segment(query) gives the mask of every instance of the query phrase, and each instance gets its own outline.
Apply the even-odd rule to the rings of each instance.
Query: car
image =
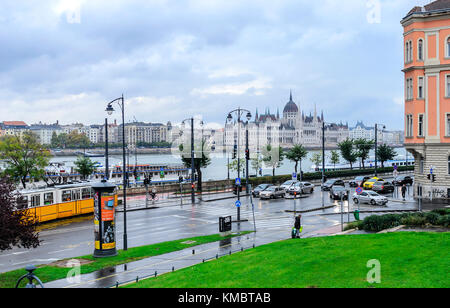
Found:
[[[253,197],[259,197],[260,192],[263,191],[269,187],[273,185],[270,184],[261,184],[259,185],[252,190],[252,193]]]
[[[261,191],[259,195],[261,199],[274,199],[282,197],[284,197],[286,192],[283,188],[276,186],[271,186],[269,187],[263,191]]]
[[[356,187],[360,186],[362,187],[365,182],[371,178],[367,176],[357,176],[359,177],[355,177],[355,179],[350,181],[349,182],[350,187]]]
[[[285,182],[281,185],[280,186],[280,187],[286,190],[287,192],[291,186],[292,187],[295,184],[299,182],[295,180],[290,180]]]
[[[294,195],[294,193],[299,194],[312,194],[314,191],[314,185],[308,182],[297,182],[289,188],[288,192],[290,195]]]
[[[330,198],[334,200],[341,200],[341,194],[343,200],[348,200],[349,196],[349,194],[345,187],[339,186],[333,186],[330,192]]]
[[[341,186],[345,187],[345,182],[343,180],[337,179],[329,179],[331,180],[327,180],[321,187],[323,191],[329,191],[334,186]]]
[[[374,177],[368,180],[363,184],[363,188],[369,190],[371,190],[373,186],[374,183],[378,181],[384,181],[383,179],[376,177]]]
[[[394,179],[392,183],[396,186],[411,185],[413,185],[414,181],[413,177],[411,176],[406,175],[403,175],[399,176],[395,179]]]
[[[388,199],[385,197],[373,191],[364,191],[359,195],[355,193],[352,198],[354,203],[356,204],[363,203],[367,203],[373,205],[385,205],[388,203]]]
[[[373,184],[372,190],[379,193],[390,193],[394,192],[395,188],[393,184],[391,182],[385,181],[378,181]]]

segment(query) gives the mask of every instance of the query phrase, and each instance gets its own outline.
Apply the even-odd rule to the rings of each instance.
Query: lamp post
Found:
[[[248,194],[248,183],[249,185],[248,176],[248,162],[249,158],[248,139],[248,123],[252,117],[250,111],[239,107],[238,109],[229,112],[226,119],[226,123],[233,121],[233,114],[237,116],[238,121],[238,125],[237,148],[237,159],[238,165],[237,163],[238,178],[240,178],[240,130],[241,118],[246,111],[246,116],[247,120],[246,125],[246,190]],[[240,222],[240,206],[237,206],[237,221]],[[240,201],[240,185],[237,189],[237,200]]]
[[[195,167],[194,148],[194,118],[192,117],[193,118],[189,118],[182,121],[182,126],[184,127],[186,121],[190,121],[191,129],[191,200],[192,204],[195,204],[195,183],[194,185],[195,177]]]
[[[123,161],[123,193],[124,223],[123,246],[123,250],[126,251],[127,249],[127,225],[126,216],[127,212],[126,197],[127,182],[128,174],[126,164],[125,138],[125,130],[124,107],[124,98],[122,93],[122,96],[112,101],[107,104],[106,112],[110,115],[115,111],[111,104],[117,103],[121,109],[122,113],[122,139]]]
[[[378,125],[379,125],[383,126],[383,130],[385,129],[385,125],[376,123],[375,126],[375,177],[377,177],[377,162],[378,158],[377,155],[378,139]]]

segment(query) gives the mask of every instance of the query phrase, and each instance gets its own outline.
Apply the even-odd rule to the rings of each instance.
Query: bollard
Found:
[[[156,278],[157,274],[157,272],[156,270],[154,275],[155,275]]]
[[[136,282],[137,284],[139,280],[139,276],[137,276],[136,278]]]
[[[192,254],[195,255],[195,250],[192,250]]]
[[[172,270],[173,273],[175,269],[173,265]]]
[[[116,288],[120,287],[119,286],[119,282],[117,280],[116,282]]]
[[[17,281],[15,289],[16,288],[18,288],[20,284],[21,281],[26,278],[28,279],[28,283],[26,286],[26,288],[36,288],[36,285],[34,285],[33,280],[36,280],[43,289],[44,287],[44,286],[38,277],[33,274],[34,270],[36,270],[36,267],[32,265],[29,265],[24,269],[29,273],[24,275]]]
[[[242,246],[241,248],[241,252],[245,251],[244,250]]]
[[[203,264],[205,261],[205,259],[203,259],[202,262]]]
[[[218,254],[216,254],[216,259],[218,259]]]

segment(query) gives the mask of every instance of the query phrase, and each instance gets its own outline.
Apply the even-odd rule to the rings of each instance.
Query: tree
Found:
[[[331,155],[330,160],[333,165],[334,165],[334,170],[337,163],[338,164],[340,161],[340,156],[338,152],[334,150],[332,152],[331,150]]]
[[[30,132],[28,132],[23,134],[22,138],[15,136],[5,136],[0,138],[0,159],[4,160],[6,167],[3,174],[9,175],[16,182],[21,182],[24,188],[26,188],[27,176],[31,182],[31,179],[38,180],[45,177],[45,167],[48,166],[50,158],[50,154],[48,150],[40,144],[36,135]]]
[[[377,149],[377,156],[380,161],[382,165],[382,168],[384,168],[384,162],[394,159],[397,155],[397,152],[391,147],[385,144],[381,144]]]
[[[251,166],[255,171],[256,176],[258,176],[259,171],[263,166],[263,159],[258,155],[251,159]]]
[[[96,171],[97,167],[96,168],[96,163],[94,162],[88,157],[79,156],[75,162],[74,163],[76,167],[75,170],[82,175],[83,179],[85,179]]]
[[[283,149],[280,147],[274,148],[270,145],[268,145],[262,149],[263,160],[265,164],[265,165],[271,167],[273,171],[273,176],[275,176],[275,169],[280,167],[282,164],[283,159],[284,161],[284,156]]]
[[[321,163],[322,165],[322,155],[318,153],[314,153],[311,158],[310,160],[316,167],[316,169],[317,171],[320,165]]]
[[[194,153],[201,153],[200,157],[195,157],[198,156],[194,154],[194,168],[198,176],[197,183],[198,191],[202,191],[202,173],[201,168],[204,168],[211,164],[211,160],[209,154],[205,146],[206,143],[204,139],[197,148],[194,147]],[[191,168],[191,152],[189,146],[189,151],[184,152],[184,148],[183,144],[180,144],[179,149],[181,153],[181,158],[183,163],[187,168]]]
[[[360,138],[353,141],[353,143],[356,147],[356,154],[362,164],[363,169],[365,169],[365,162],[369,157],[370,150],[372,149],[374,145],[374,141],[372,140],[368,140]]]
[[[232,161],[228,166],[230,170],[235,171],[237,172],[238,170],[238,163],[237,159],[236,159]],[[244,162],[241,160],[239,168],[240,170],[238,171],[243,172],[245,166],[245,162]]]
[[[18,193],[14,193],[15,188],[12,182],[7,178],[0,178],[0,251],[12,249],[14,246],[26,248],[26,249],[39,247],[40,243],[38,236],[39,235],[36,231],[34,219],[27,215],[27,210],[17,210],[17,201],[20,196]]]
[[[293,148],[286,153],[286,158],[290,160],[291,161],[295,162],[295,173],[297,173],[298,169],[298,164],[300,161],[300,172],[301,170],[301,163],[303,159],[307,157],[308,153],[308,151],[302,146],[304,145],[295,145]]]
[[[357,154],[353,149],[353,142],[351,139],[347,138],[347,139],[338,144],[338,146],[340,149],[341,155],[345,161],[346,160],[350,165],[350,168],[353,169],[353,165],[357,160]]]

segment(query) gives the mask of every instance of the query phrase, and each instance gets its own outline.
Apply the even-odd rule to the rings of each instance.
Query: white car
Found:
[[[314,191],[314,185],[308,182],[298,182],[296,183],[290,187],[288,191],[290,195],[294,195],[294,191],[297,194],[312,194]]]
[[[281,185],[280,184],[280,188],[282,188],[287,191],[294,185],[299,182],[295,180],[290,180],[288,181],[287,181]]]
[[[271,199],[282,198],[284,197],[286,192],[283,188],[275,186],[271,186],[269,187],[263,191],[261,191],[259,195],[261,199]]]
[[[355,193],[353,196],[353,200],[355,204],[362,203],[367,203],[373,205],[385,205],[388,203],[388,199],[386,197],[382,196],[375,192],[371,191],[364,191],[359,195]]]

